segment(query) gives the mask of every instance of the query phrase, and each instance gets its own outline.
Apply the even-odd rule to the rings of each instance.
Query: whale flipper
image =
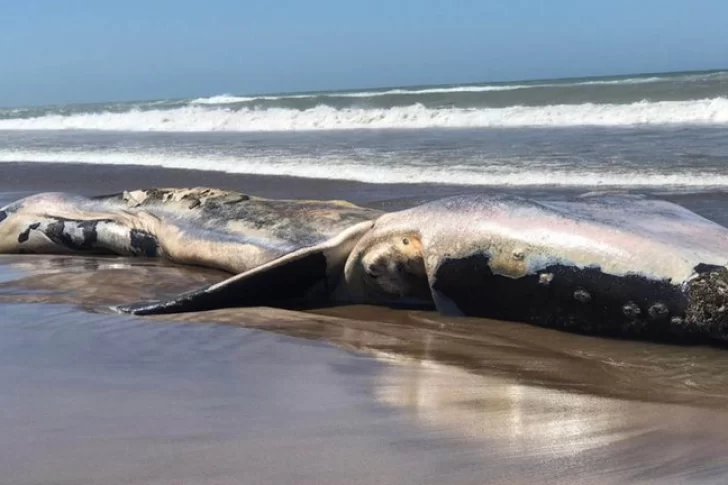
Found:
[[[372,227],[373,223],[366,221],[349,228],[338,235],[318,245],[298,250],[250,270],[209,286],[184,293],[169,300],[137,303],[115,307],[115,311],[140,315],[162,314],[209,310],[227,307],[260,306],[296,300],[314,301],[318,299],[325,300],[329,297],[342,273],[345,262],[355,244]]]

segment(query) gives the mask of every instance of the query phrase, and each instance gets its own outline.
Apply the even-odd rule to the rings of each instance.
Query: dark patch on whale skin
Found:
[[[656,280],[637,275],[616,276],[604,273],[597,267],[578,268],[574,266],[558,265],[549,266],[536,274],[513,278],[493,274],[489,266],[489,257],[483,253],[460,259],[448,259],[442,262],[436,273],[433,288],[453,301],[462,312],[467,315],[525,322],[547,327],[615,337],[631,337],[691,343],[712,338],[728,339],[728,270],[716,267],[706,273],[706,268],[696,267],[697,278],[690,281],[687,291],[667,280]],[[724,282],[726,291],[724,296],[715,291],[715,280],[719,273]],[[550,274],[548,284],[543,284],[543,274]]]
[[[325,255],[320,252],[313,252],[300,258],[255,274],[248,278],[224,286],[214,291],[208,291],[208,287],[185,293],[171,300],[159,302],[144,302],[116,307],[119,311],[139,315],[162,314],[210,310],[220,308],[269,305],[284,302],[291,303],[304,298],[308,304],[313,296],[327,297],[329,292],[327,277],[327,261]]]
[[[93,250],[98,240],[97,225],[101,222],[111,222],[107,220],[71,221],[64,219],[59,219],[47,225],[45,231],[46,236],[52,241],[69,249],[76,251],[86,251]],[[80,242],[75,240],[66,230],[66,223],[74,224],[77,228],[81,229],[81,238]]]
[[[40,227],[40,223],[36,222],[28,226],[25,231],[21,232],[18,236],[18,242],[21,243],[28,241],[30,235],[30,231],[38,229]]]
[[[130,250],[132,254],[136,256],[153,257],[158,256],[158,248],[159,246],[157,238],[153,235],[145,231],[138,229],[132,229],[130,232]]]
[[[8,216],[6,211],[2,210],[0,210],[0,223],[5,220]]]
[[[126,255],[125,251],[113,251],[99,246],[99,224],[116,224],[112,219],[100,219],[83,221],[56,217],[54,222],[47,225],[44,232],[49,239],[57,244],[74,251],[116,252]],[[154,257],[158,255],[158,240],[154,235],[139,229],[131,229],[129,233],[130,239],[129,252],[134,256]],[[79,242],[70,232],[68,228],[81,229],[81,237]]]

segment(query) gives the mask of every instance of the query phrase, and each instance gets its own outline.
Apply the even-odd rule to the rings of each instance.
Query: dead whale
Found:
[[[684,341],[728,338],[728,230],[678,205],[659,200],[617,195],[601,195],[546,202],[511,196],[481,194],[450,197],[397,212],[384,214],[343,202],[299,201],[272,201],[214,189],[163,189],[131,192],[91,199],[59,194],[40,194],[3,208],[4,219],[0,226],[0,252],[105,250],[117,254],[167,257],[174,261],[223,269],[236,274],[225,281],[163,301],[145,302],[118,307],[119,311],[144,314],[196,311],[233,306],[274,305],[292,301],[362,303],[432,306],[444,314],[478,316],[526,322],[543,326],[604,335]],[[51,225],[63,221],[63,231]]]

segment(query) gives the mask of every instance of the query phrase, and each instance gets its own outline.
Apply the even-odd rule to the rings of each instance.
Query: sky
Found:
[[[433,84],[480,82],[723,68],[728,67],[728,0],[425,0],[414,1],[392,0],[269,0],[265,1],[225,0],[122,0],[0,0],[0,106],[173,98],[231,93],[242,94]]]

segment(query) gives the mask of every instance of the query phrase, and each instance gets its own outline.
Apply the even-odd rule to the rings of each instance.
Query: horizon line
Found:
[[[485,85],[505,85],[521,83],[545,83],[563,81],[574,81],[590,79],[644,77],[689,74],[708,74],[724,72],[728,72],[728,67],[693,70],[641,72],[631,72],[615,74],[536,78],[530,79],[520,79],[493,81],[482,81],[430,84],[386,85],[350,88],[342,88],[307,91],[286,91],[278,92],[264,91],[235,94],[231,93],[201,94],[170,98],[145,98],[86,101],[66,103],[11,105],[0,106],[0,109],[14,109],[77,105],[84,105],[114,103],[141,103],[161,101],[181,101],[191,98],[201,98],[226,95],[246,97],[281,96],[287,96],[361,92],[368,91],[378,91],[409,88],[463,87]]]

